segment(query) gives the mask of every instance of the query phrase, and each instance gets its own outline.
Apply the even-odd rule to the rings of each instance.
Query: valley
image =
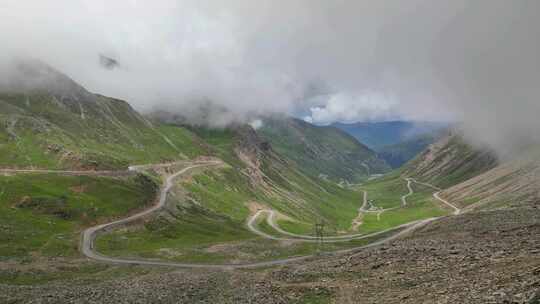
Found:
[[[214,238],[207,237],[215,232],[210,231],[201,236],[192,244],[198,248],[190,248],[188,239],[193,237],[196,232],[183,229],[184,238],[168,237],[169,247],[172,241],[179,242],[180,248],[166,248],[167,244],[142,235],[133,234],[130,224],[158,212],[166,206],[168,192],[177,184],[173,181],[180,176],[199,167],[218,166],[225,165],[221,161],[213,160],[155,165],[133,166],[125,173],[149,170],[163,170],[168,173],[155,205],[140,212],[123,219],[89,228],[81,233],[81,251],[83,255],[97,261],[119,264],[154,265],[177,267],[198,268],[203,267],[228,269],[232,267],[259,267],[283,264],[308,258],[323,249],[314,235],[302,235],[283,230],[275,219],[277,213],[270,209],[260,209],[253,215],[246,219],[248,229],[254,234],[266,239],[266,244],[262,246],[253,244],[262,240],[241,232],[239,228],[223,232]],[[381,200],[386,199],[387,208],[375,208],[369,199],[371,208],[367,210],[368,192],[363,189],[363,202],[358,210],[363,222],[355,228],[361,227],[362,233],[346,235],[325,235],[322,243],[332,243],[331,247],[325,244],[324,250],[345,252],[384,243],[435,219],[433,216],[427,221],[420,221],[434,215],[446,214],[441,210],[437,213],[425,213],[419,212],[425,202],[421,202],[418,198],[425,199],[425,195],[408,198],[415,195],[410,180],[399,179],[407,184],[408,193],[401,196],[393,195],[378,196]],[[113,173],[108,171],[57,171],[53,170],[9,169],[4,173],[28,175],[40,174],[59,175],[90,175],[97,176]],[[364,189],[379,190],[374,193],[387,193],[386,189],[394,187],[398,184],[395,177],[387,180],[379,181]],[[209,250],[215,246],[235,248],[240,255],[226,257],[223,252]],[[262,224],[260,217],[266,213],[266,223],[271,230],[270,234],[261,231],[258,226]],[[271,250],[273,255],[253,258],[248,256],[264,250]],[[98,252],[95,248],[117,257],[120,253],[131,258],[108,257]],[[400,208],[420,204],[419,208],[404,211]],[[201,237],[206,237],[209,242],[201,249]],[[220,262],[225,264],[199,264],[195,262]],[[146,250],[140,259],[134,258]],[[154,255],[147,251],[154,247]],[[173,168],[184,168],[175,173]],[[273,244],[267,240],[276,241],[280,244]],[[166,262],[171,257],[176,257],[170,262]],[[284,242],[288,242],[287,246],[280,245]],[[215,226],[210,220],[205,222]],[[114,232],[119,229],[126,232]],[[204,221],[196,224],[204,225]],[[284,226],[294,227],[285,223]],[[242,240],[244,234],[247,240]],[[311,226],[308,222],[305,227]],[[166,261],[155,260],[160,258]],[[197,227],[205,229],[210,227]],[[288,216],[281,216],[290,219]]]
[[[52,74],[56,85],[29,91],[0,93],[0,283],[0,303],[27,303],[30,298],[42,303],[69,302],[116,303],[120,296],[124,302],[151,301],[202,303],[354,303],[365,300],[371,303],[405,303],[432,302],[443,297],[450,303],[496,303],[509,300],[522,304],[536,297],[540,260],[538,193],[540,154],[535,146],[512,159],[502,159],[486,146],[471,145],[459,130],[442,131],[427,148],[399,168],[393,168],[378,153],[333,126],[316,126],[291,117],[267,117],[257,129],[246,123],[219,128],[186,124],[183,118],[160,114],[142,115],[124,101],[91,93],[63,74],[47,66],[37,65],[33,74]]]

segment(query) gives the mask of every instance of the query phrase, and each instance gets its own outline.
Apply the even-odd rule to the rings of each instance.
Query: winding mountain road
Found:
[[[319,242],[315,236],[295,234],[281,229],[275,222],[275,211],[267,209],[257,211],[248,221],[248,229],[259,236],[270,239],[280,241],[289,241],[314,242]],[[388,229],[369,234],[358,234],[335,236],[325,236],[322,242],[326,243],[348,242],[347,241],[363,239],[374,237],[388,232],[412,226],[422,221],[415,221]],[[280,233],[293,237],[293,238],[278,237],[276,236],[270,235],[258,229],[255,225],[258,217],[264,213],[268,213],[267,221],[270,226]]]
[[[274,240],[285,241],[320,242],[316,236],[304,235],[292,233],[284,230],[276,223],[276,211],[269,209],[263,209],[257,211],[252,217],[248,219],[247,225],[249,230],[262,237]],[[423,221],[414,221],[405,224],[381,231],[369,234],[355,234],[335,236],[326,236],[322,242],[327,243],[345,242],[348,241],[368,238],[413,225]],[[278,237],[268,234],[258,229],[256,225],[257,219],[259,217],[266,212],[267,215],[267,223],[275,230],[281,234],[288,236],[293,238]],[[418,183],[436,189],[440,189],[432,185],[425,183],[421,183],[411,178],[404,178],[407,182],[407,187],[409,192],[401,197],[402,207],[407,206],[407,198],[415,193],[411,183]],[[367,195],[367,191],[363,190],[363,203],[358,212],[368,213],[369,212],[376,212],[379,219],[382,212],[397,209],[401,207],[390,208],[373,211],[366,209],[368,204]],[[446,200],[442,199],[439,195],[440,191],[433,194],[433,197],[454,210],[453,214],[456,215],[460,214],[461,210],[457,207]],[[429,221],[435,220],[439,218],[432,218]]]
[[[441,191],[437,191],[439,192],[435,192],[433,195],[434,198],[440,201],[451,208],[454,209],[453,215],[458,215],[461,213],[461,209],[452,204],[446,200],[440,197],[439,195]]]
[[[140,265],[173,267],[188,268],[201,268],[226,270],[233,269],[266,267],[285,264],[304,260],[315,257],[315,255],[310,255],[280,259],[270,261],[236,264],[209,264],[181,263],[151,260],[139,259],[120,258],[104,256],[95,250],[94,241],[99,232],[105,232],[118,226],[126,224],[149,215],[159,210],[165,206],[167,195],[170,189],[173,187],[175,179],[190,170],[199,167],[222,164],[220,162],[207,162],[189,166],[175,173],[167,178],[164,186],[160,192],[158,203],[150,208],[129,217],[108,223],[89,228],[83,231],[81,241],[81,252],[87,257],[98,261],[115,264]],[[335,251],[328,254],[334,255],[352,252],[380,245],[400,237],[436,219],[437,218],[432,218],[423,220],[411,222],[400,226],[370,234],[354,235],[330,237],[324,242],[338,242],[369,238],[377,236],[392,231],[402,229],[402,230],[390,236],[366,245],[354,248]],[[248,220],[248,229],[262,237],[274,240],[293,240],[297,241],[299,239],[290,239],[271,236],[257,229],[254,225],[258,216],[264,212],[269,212],[271,219],[275,217],[275,212],[271,210],[259,210],[255,215]],[[270,224],[273,228],[288,234],[277,225],[274,220],[269,220]],[[131,170],[141,170],[146,169],[150,166],[134,166],[129,168]],[[305,239],[302,241],[313,242],[318,242],[313,239]],[[312,236],[302,236],[289,233],[289,234],[302,237],[313,238]],[[364,205],[367,199],[367,192],[364,195]]]
[[[401,197],[402,205],[405,206],[407,205],[407,201],[406,199],[410,196],[414,194],[414,192],[411,185],[413,181],[413,179],[409,178],[405,178],[405,179],[407,182],[407,187],[409,192]]]
[[[97,233],[106,231],[118,226],[126,224],[147,216],[163,208],[165,205],[168,193],[174,184],[173,181],[179,176],[195,168],[221,164],[221,162],[215,161],[211,161],[207,162],[203,162],[188,166],[177,172],[171,175],[166,179],[165,183],[160,192],[157,204],[151,207],[129,217],[85,229],[82,233],[81,242],[81,252],[86,256],[93,259],[105,262],[118,263],[124,263],[121,261],[129,261],[123,259],[113,258],[104,256],[98,253],[94,249],[94,243]],[[133,166],[128,169],[134,171],[150,168],[147,166]]]
[[[187,268],[199,268],[229,270],[233,269],[267,267],[285,264],[312,258],[316,255],[309,255],[259,262],[236,264],[209,264],[181,263],[133,258],[109,257],[101,254],[95,250],[94,242],[98,233],[110,231],[116,227],[132,222],[150,215],[165,207],[167,196],[174,184],[174,180],[183,174],[195,168],[219,165],[222,161],[199,161],[193,163],[173,174],[168,176],[160,192],[156,204],[149,208],[128,217],[85,229],[81,234],[80,250],[82,254],[91,259],[102,262],[114,264],[159,266]],[[317,242],[316,237],[291,233],[281,229],[275,220],[275,210],[258,210],[247,222],[248,229],[261,237],[278,241],[292,241]],[[326,255],[335,255],[354,252],[387,243],[440,218],[435,217],[411,222],[385,230],[369,234],[357,234],[325,237],[324,242],[331,243],[363,239],[374,237],[396,230],[400,230],[392,235],[363,246],[330,252]],[[16,174],[21,173],[34,173],[78,175],[92,175],[90,176],[125,174],[126,171],[86,171],[64,170],[26,169],[0,169],[0,173]],[[267,221],[271,227],[280,233],[293,238],[288,238],[273,236],[259,230],[255,225],[258,217],[267,212]],[[169,167],[177,163],[166,164],[130,166],[127,171],[140,171],[151,168],[158,168]],[[440,191],[433,194],[434,198],[454,209],[454,215],[458,215],[462,210],[438,196]],[[406,198],[414,193],[410,183],[417,182],[413,179],[406,179],[409,193],[401,197],[403,206],[407,204]],[[363,202],[358,212],[379,212],[382,210],[374,211],[366,210],[368,204],[366,191],[364,191]],[[428,184],[424,184],[435,189],[440,189]]]
[[[459,215],[462,211],[461,209],[442,198],[438,195],[442,192],[442,189],[431,184],[423,182],[419,182],[412,178],[407,178],[408,181],[411,181],[415,183],[429,187],[436,190],[438,192],[433,193],[433,197],[437,200],[448,206],[454,210],[453,215]],[[409,183],[408,186],[410,190],[411,188],[409,187]]]

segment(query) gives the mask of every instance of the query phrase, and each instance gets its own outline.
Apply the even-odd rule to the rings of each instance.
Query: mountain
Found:
[[[441,136],[441,132],[439,130],[438,132],[428,133],[415,136],[409,139],[403,141],[399,143],[387,146],[381,147],[378,151],[379,157],[383,159],[394,169],[399,168],[410,160],[414,158],[421,152],[431,144],[435,142]]]
[[[414,159],[405,165],[404,170],[404,175],[416,178],[420,180],[432,183],[442,188],[454,185],[481,174],[497,166],[498,162],[497,158],[494,152],[487,148],[477,147],[471,146],[463,137],[459,132],[451,131],[436,142],[431,145]]]
[[[96,264],[89,261],[79,268],[66,267],[81,260],[79,246],[81,231],[86,228],[145,209],[153,203],[163,180],[200,159],[221,159],[220,165],[189,170],[176,179],[163,209],[155,212],[143,221],[131,223],[128,229],[118,229],[97,238],[95,244],[99,251],[109,255],[127,255],[145,258],[224,263],[267,260],[274,258],[314,253],[318,249],[315,243],[284,244],[259,237],[246,227],[246,220],[262,209],[274,211],[281,225],[293,232],[312,234],[314,222],[323,221],[333,233],[350,231],[352,219],[357,217],[361,193],[327,180],[311,175],[311,170],[283,153],[281,149],[248,125],[239,124],[219,129],[184,124],[183,117],[142,116],[124,101],[91,93],[65,75],[41,63],[17,65],[18,73],[24,75],[0,89],[0,168],[79,169],[84,173],[49,172],[17,173],[7,170],[0,175],[0,267],[4,267],[3,260],[17,265],[25,261],[26,270],[12,272],[23,282],[50,281],[52,276],[62,278],[69,275],[86,276]],[[378,164],[378,159],[369,160],[375,154],[351,138],[334,129],[302,125],[314,157],[309,164],[335,157],[345,165],[352,166],[364,161],[368,164]],[[150,167],[143,173],[125,170],[131,165],[171,163],[175,165]],[[51,268],[37,279],[32,273],[44,260]],[[334,140],[347,152],[333,151],[328,147]],[[11,275],[0,275],[0,285],[12,279]],[[214,252],[225,243],[227,252]],[[105,266],[96,270],[105,273],[111,269]],[[264,229],[264,222],[261,216],[259,225]],[[111,170],[104,173],[95,170]]]
[[[378,158],[376,153],[346,133],[335,127],[317,126],[295,118],[278,117],[265,119],[257,132],[261,137],[268,141],[277,152],[292,160],[301,168],[314,176],[325,176],[334,181],[346,180],[352,182],[358,181],[372,174],[383,173],[390,170],[384,160]]]
[[[462,207],[469,209],[487,209],[510,208],[538,208],[538,202],[540,198],[540,149],[537,147],[533,147],[510,160],[505,161],[492,169],[446,189],[441,193],[445,198],[451,200]]]
[[[9,86],[0,91],[0,166],[16,167],[78,168],[89,169],[113,169],[124,168],[131,164],[155,162],[193,157],[203,152],[205,148],[192,133],[184,129],[172,129],[164,125],[155,125],[137,112],[125,101],[91,93],[66,76],[43,63],[30,61],[16,64],[13,78],[9,80]]]
[[[331,125],[346,132],[372,149],[378,152],[384,147],[395,145],[407,140],[413,139],[418,136],[433,133],[448,127],[448,123],[430,122],[419,122],[397,121],[391,121],[387,122],[362,122],[350,124],[338,123]]]
[[[375,153],[333,128],[321,128],[290,119],[266,123],[267,129],[256,130],[245,124],[222,129],[185,125],[172,119],[154,116],[150,119],[140,115],[125,102],[91,93],[55,70],[36,70],[32,66],[30,75],[48,76],[28,86],[28,82],[14,90],[0,89],[0,166],[50,168],[112,169],[119,170],[103,177],[90,170],[82,175],[68,174],[2,172],[0,179],[0,302],[88,302],[111,303],[124,302],[285,303],[428,303],[442,301],[460,303],[538,303],[540,298],[538,289],[540,234],[540,149],[533,147],[509,160],[498,160],[490,149],[469,145],[459,132],[449,132],[400,170],[372,182],[368,196],[377,204],[386,196],[391,203],[401,205],[400,197],[411,191],[407,206],[362,214],[357,213],[363,194],[312,175],[327,168],[316,163],[330,160],[333,170],[338,166],[355,165]],[[145,210],[154,204],[161,182],[203,156],[222,159],[224,163],[212,168],[195,168],[177,177],[162,208],[141,220],[96,236],[95,249],[107,256],[136,260],[210,264],[211,270],[110,264],[98,262],[82,256],[79,250],[81,230]],[[331,227],[331,234],[348,231],[358,219],[376,226],[398,222],[416,215],[430,219],[399,230],[407,235],[383,233],[343,243],[321,243],[287,239],[273,240],[251,233],[246,226],[246,220],[265,210],[273,210],[278,224],[291,233],[312,234],[317,226]],[[441,211],[448,207],[432,198],[433,188],[413,182],[414,195],[400,174],[446,187],[439,195],[464,209],[462,214],[435,217],[425,210]],[[232,264],[275,261],[291,256],[295,261],[285,266],[230,271]],[[128,164],[171,161],[184,160],[172,166],[150,168],[143,173],[124,170]],[[260,230],[275,237],[282,237],[261,217],[257,223]],[[349,249],[346,253],[315,254],[340,249]],[[311,155],[310,159],[302,159],[296,148]],[[349,172],[332,171],[337,178]],[[357,248],[368,243],[370,248]]]
[[[478,209],[519,208],[535,208],[540,197],[540,146],[531,146],[507,159],[502,160],[498,159],[495,153],[488,148],[474,147],[467,143],[459,132],[452,132],[433,144],[415,159],[407,164],[402,175],[413,177],[419,180],[432,183],[444,189],[440,195],[466,211],[472,211]]]
[[[286,120],[288,124],[280,125],[276,120],[276,126],[283,126],[275,135],[267,128],[263,138],[248,125],[235,125],[222,129],[185,125],[181,115],[179,124],[175,120],[175,116],[165,117],[154,115],[150,118],[144,117],[124,101],[91,93],[64,74],[41,62],[30,61],[17,64],[8,88],[4,88],[0,93],[0,166],[16,168],[81,169],[124,169],[133,164],[170,162],[176,160],[187,160],[202,156],[219,157],[233,167],[237,173],[243,172],[234,180],[252,185],[247,196],[257,197],[261,191],[272,197],[281,197],[282,201],[294,201],[287,207],[281,206],[276,208],[303,218],[310,217],[315,213],[332,221],[332,213],[313,209],[321,198],[329,195],[320,192],[328,187],[336,188],[317,178],[322,169],[328,168],[328,174],[342,178],[354,178],[365,173],[364,165],[373,167],[373,172],[381,172],[387,169],[383,161],[378,160],[373,152],[337,129],[317,127],[295,120]],[[285,136],[282,132],[288,127],[294,127],[292,136]],[[299,152],[289,150],[297,146],[299,138],[304,138]],[[308,153],[308,162],[302,162],[299,153]],[[350,198],[351,192],[339,190],[340,194]],[[330,165],[315,165],[328,160]],[[351,209],[358,203],[351,199]],[[339,197],[331,200],[339,203]],[[295,209],[309,208],[301,212]]]

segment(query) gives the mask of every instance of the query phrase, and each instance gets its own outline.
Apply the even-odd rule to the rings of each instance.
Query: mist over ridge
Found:
[[[4,68],[15,56],[36,58],[65,73],[90,91],[127,100],[143,112],[162,110],[179,113],[196,122],[222,127],[232,122],[254,122],[258,117],[283,113],[303,118],[316,124],[347,122],[391,120],[458,121],[471,142],[488,145],[503,155],[510,155],[524,146],[540,143],[538,114],[540,110],[540,37],[532,32],[540,26],[540,5],[537,1],[471,0],[443,1],[416,0],[399,3],[392,1],[256,1],[158,1],[151,4],[134,1],[72,1],[60,0],[43,2],[6,0],[0,13],[0,36],[7,42],[0,58],[0,77],[8,79],[11,70]],[[103,65],[103,58],[115,63],[112,69]],[[211,115],[199,115],[202,109],[212,109]]]

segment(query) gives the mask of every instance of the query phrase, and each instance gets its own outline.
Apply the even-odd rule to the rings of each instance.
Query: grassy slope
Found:
[[[539,146],[533,146],[525,149],[519,153],[513,155],[513,158],[499,164],[497,167],[451,187],[442,192],[442,196],[463,207],[469,207],[477,209],[490,209],[512,207],[534,206],[540,198],[540,193],[537,188],[540,183],[540,150]]]
[[[458,134],[452,134],[444,137],[429,147],[421,154],[406,165],[404,171],[405,175],[416,178],[423,181],[427,181],[440,187],[445,188],[457,184],[491,169],[497,165],[497,160],[493,153],[485,149],[481,149],[475,148],[470,145]]]
[[[203,154],[204,146],[198,142],[196,136],[184,128],[162,125],[153,126],[123,101],[95,95],[89,95],[75,108],[68,107],[69,101],[58,102],[60,97],[45,93],[34,93],[29,95],[0,93],[0,166],[63,168],[79,167],[108,169],[125,168],[128,164],[157,162],[192,157]],[[80,106],[83,110],[86,119],[81,119]]]
[[[248,203],[254,201],[278,211],[296,220],[293,225],[298,223],[311,232],[314,223],[323,217],[334,230],[346,230],[350,228],[351,221],[357,214],[357,210],[361,202],[361,193],[342,188],[332,183],[308,177],[289,164],[283,163],[270,152],[260,155],[261,169],[265,176],[266,183],[271,184],[270,189],[279,189],[289,194],[289,198],[276,192],[266,192],[264,187],[253,186],[243,171],[243,166],[236,166],[215,170],[205,170],[181,182],[184,195],[171,198],[169,212],[154,220],[154,223],[128,231],[121,231],[98,238],[98,249],[109,254],[121,256],[130,255],[165,258],[182,261],[215,262],[223,262],[237,260],[260,260],[311,253],[317,249],[316,245],[299,243],[284,248],[275,242],[262,239],[250,233],[245,226],[245,221],[249,214]],[[196,133],[207,142],[212,144],[220,156],[226,159],[231,157],[233,164],[241,162],[232,151],[238,133],[227,131],[214,131],[199,129]],[[357,241],[330,246],[334,249],[352,246],[361,242]],[[216,252],[211,248],[216,245],[235,248]]]
[[[376,206],[384,208],[390,208],[399,206],[401,203],[400,197],[408,192],[408,188],[406,186],[406,181],[401,178],[399,170],[392,173],[366,183],[358,188],[368,192],[368,199],[373,201]]]
[[[268,241],[261,242],[246,230],[244,222],[248,214],[247,202],[255,201],[296,219],[288,224],[291,229],[309,230],[313,223],[322,219],[336,231],[347,230],[361,202],[361,194],[303,174],[307,172],[319,175],[308,164],[316,164],[335,171],[337,176],[348,173],[351,178],[358,177],[352,168],[356,168],[374,153],[334,128],[319,128],[296,121],[291,122],[302,132],[283,137],[274,134],[274,138],[287,139],[280,144],[294,150],[282,150],[284,157],[271,150],[263,151],[254,135],[236,130],[210,130],[202,128],[191,129],[179,126],[148,122],[123,101],[92,94],[70,82],[68,88],[73,94],[35,92],[28,94],[0,93],[0,166],[28,167],[103,169],[125,168],[128,164],[159,162],[202,155],[216,155],[232,166],[218,171],[206,171],[183,183],[185,195],[171,204],[174,208],[133,231],[113,233],[99,240],[98,245],[106,251],[153,256],[163,248],[182,249],[186,259],[211,259],[220,254],[205,255],[200,248],[226,242],[261,243],[264,248],[276,247]],[[65,190],[73,186],[68,183],[85,178],[50,176],[28,180],[32,186],[23,187],[27,180],[13,177],[12,189],[21,188],[19,195],[30,192],[31,200],[15,210],[26,213],[15,221],[14,226],[31,212],[37,221],[49,222],[51,218],[61,216],[57,225],[48,226],[38,225],[44,234],[58,236],[61,232],[71,233],[68,244],[74,243],[78,229],[106,217],[113,217],[132,209],[131,204],[107,212],[105,202],[97,207],[93,206],[109,199],[127,197],[126,203],[137,197],[147,199],[146,193],[137,193],[135,189],[112,191],[102,184],[104,198],[89,188],[88,197]],[[50,256],[76,255],[72,244],[69,250],[62,241],[48,239],[45,246],[40,233],[29,232],[28,243],[18,246],[14,244],[4,247],[14,251],[27,247],[37,251],[50,252],[40,247],[51,247]],[[255,153],[262,181],[255,185],[247,167],[236,155],[239,143],[247,154]],[[294,151],[298,137],[307,139],[304,146],[313,159],[303,164],[301,157],[290,163],[286,156],[297,157],[306,151]],[[272,248],[277,251],[265,256],[287,255],[314,249],[305,244],[286,249]],[[247,252],[257,252],[261,247],[248,245]],[[81,202],[81,206],[73,205],[73,201]],[[375,160],[372,164],[374,169],[379,163]],[[51,198],[43,193],[52,191]],[[111,187],[116,183],[109,181]]]
[[[398,144],[403,141],[411,139],[422,134],[430,134],[442,129],[447,128],[448,124],[444,123],[428,122],[389,121],[387,122],[376,122],[372,123],[368,122],[362,122],[350,124],[337,123],[333,125],[349,134],[350,134],[369,147],[378,152],[384,147]]]
[[[259,238],[251,234],[245,229],[244,222],[249,213],[246,203],[253,200],[281,211],[297,221],[279,221],[282,227],[292,232],[312,234],[314,221],[319,219],[312,217],[300,207],[293,207],[288,203],[252,190],[231,167],[217,171],[206,171],[195,175],[181,183],[187,191],[186,197],[176,195],[177,201],[169,201],[178,211],[176,215],[167,214],[138,229],[118,232],[100,237],[97,244],[99,250],[111,255],[169,259],[178,261],[201,262],[259,261],[294,255],[310,254],[319,249],[315,244],[291,244],[284,247],[275,242]],[[415,185],[415,194],[409,198],[407,207],[383,213],[379,220],[375,214],[365,214],[364,224],[360,227],[360,232],[367,233],[383,230],[416,220],[448,214],[447,210],[431,198],[433,190],[429,188]],[[333,234],[350,228],[352,218],[356,216],[361,196],[359,192],[353,192],[354,201],[346,200],[337,192],[310,202],[314,209],[328,217],[326,233]],[[393,207],[401,205],[400,197],[407,192],[406,183],[398,173],[365,184],[360,188],[370,191],[377,206]],[[370,240],[362,240],[332,244],[325,244],[323,250],[333,250],[347,248],[364,244]],[[272,234],[277,234],[263,222],[259,224],[262,230]],[[334,204],[343,204],[326,209],[326,198]],[[342,189],[345,194],[352,192]]]
[[[398,168],[412,159],[416,156],[436,140],[437,136],[436,134],[424,134],[418,136],[411,139],[408,139],[397,144],[382,147],[378,150],[379,156],[383,159],[393,168]]]
[[[294,197],[293,201],[281,195],[271,195],[251,186],[245,175],[241,171],[246,167],[237,157],[234,150],[239,135],[234,130],[212,130],[201,128],[192,129],[171,125],[155,123],[151,125],[122,101],[94,95],[83,104],[86,119],[82,119],[79,106],[70,107],[71,102],[49,94],[34,93],[30,95],[16,94],[0,94],[0,104],[5,110],[0,116],[0,165],[4,167],[79,168],[111,169],[123,168],[129,164],[157,162],[200,155],[217,155],[233,167],[218,173],[208,172],[197,176],[192,185],[185,185],[191,198],[203,203],[203,208],[183,208],[184,215],[165,225],[161,219],[153,225],[144,228],[143,234],[133,236],[136,241],[126,245],[116,241],[108,242],[111,247],[119,252],[126,249],[139,249],[144,256],[144,250],[155,251],[163,247],[177,247],[186,248],[192,246],[250,239],[254,237],[244,228],[244,221],[248,214],[246,202],[255,200],[307,223],[313,223],[318,217],[324,217],[335,226],[347,227],[359,203],[359,194],[351,191],[342,189],[331,183],[310,178],[289,164],[276,164],[276,159],[265,159],[262,166],[272,187],[278,187]],[[87,224],[85,217],[72,217],[60,231],[54,227],[39,226],[46,235],[56,235],[63,231],[74,231]],[[37,187],[51,188],[50,182],[64,178],[51,176],[31,182]],[[75,255],[75,245],[51,252],[51,256],[64,254]],[[49,221],[50,214],[36,213],[36,221]],[[29,236],[29,242],[40,244],[41,235]],[[21,250],[27,245],[8,244],[14,250]],[[72,244],[78,235],[71,233],[68,243]],[[23,185],[24,180],[18,179],[12,183]],[[292,251],[304,252],[305,248],[301,246]],[[67,191],[68,201],[76,199]],[[43,207],[48,213],[54,206]],[[121,213],[131,208],[124,208],[116,212]],[[129,194],[118,192],[120,196]]]
[[[256,131],[265,139],[270,142],[276,151],[294,161],[302,168],[313,176],[326,175],[331,179],[337,181],[344,179],[351,181],[357,181],[368,176],[368,171],[362,166],[363,162],[371,167],[371,174],[385,172],[388,168],[384,161],[377,159],[376,154],[351,136],[336,128],[316,126],[297,119],[286,118],[265,119],[264,125]]]
[[[408,197],[406,206],[398,209],[386,211],[378,218],[376,213],[370,213],[363,216],[363,224],[358,230],[362,232],[368,233],[387,229],[416,220],[445,215],[450,212],[443,206],[432,198],[433,189],[416,184],[412,184],[414,194]],[[371,181],[363,185],[359,186],[359,189],[368,191],[368,199],[373,200],[373,204],[378,207],[387,208],[399,207],[402,205],[401,196],[408,193],[406,185],[406,181],[401,178],[400,170],[382,178]]]
[[[121,216],[130,210],[136,209],[146,205],[154,199],[155,184],[142,177],[116,178],[63,176],[44,174],[29,174],[13,176],[0,176],[0,239],[0,260],[26,260],[41,256],[50,257],[57,257],[61,256],[74,257],[79,255],[77,250],[80,232],[82,228],[104,220]]]

